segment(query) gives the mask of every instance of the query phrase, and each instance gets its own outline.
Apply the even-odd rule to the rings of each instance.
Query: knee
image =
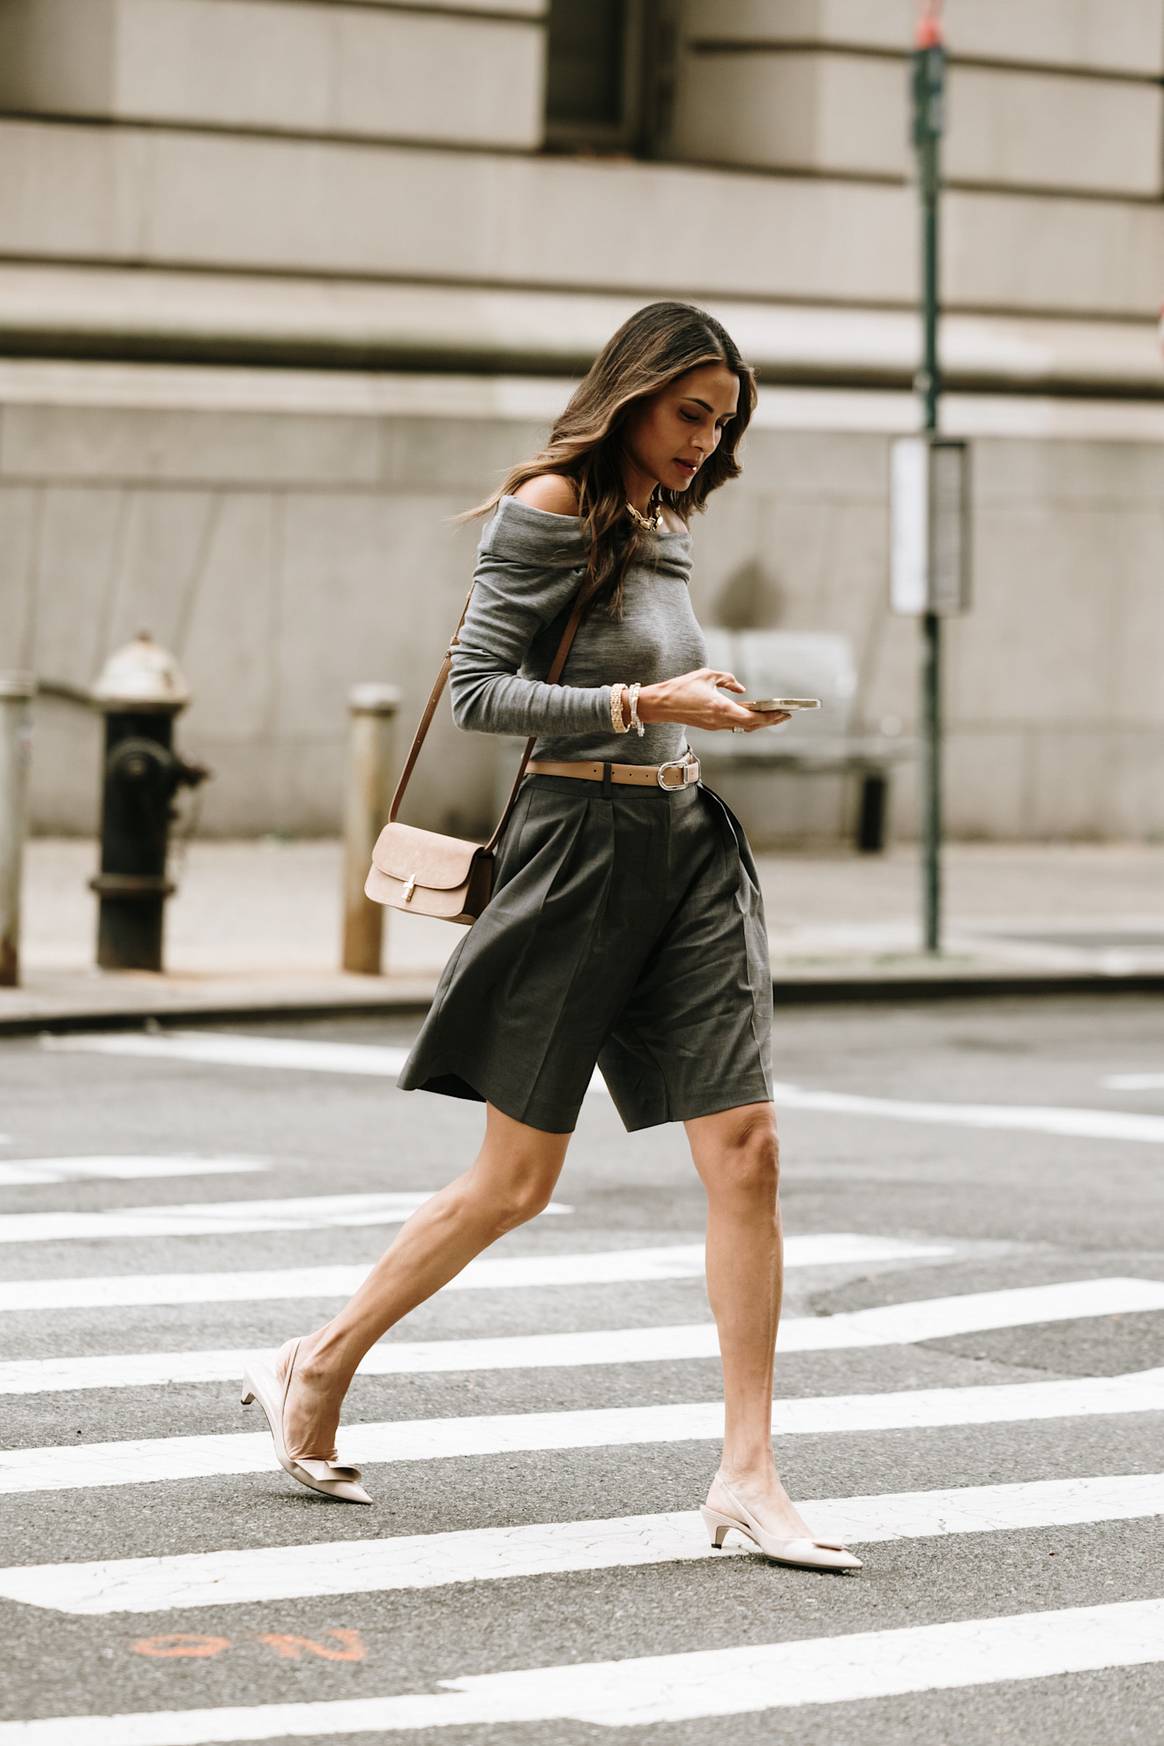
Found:
[[[550,1202],[557,1177],[531,1169],[506,1172],[503,1177],[491,1177],[478,1183],[478,1192],[489,1219],[498,1234],[502,1234],[528,1221],[544,1211]]]
[[[727,1136],[715,1169],[713,1188],[715,1192],[763,1206],[775,1205],[779,1188],[779,1145],[774,1116],[749,1117]]]
[[[500,1212],[500,1227],[503,1232],[519,1226],[545,1211],[551,1199],[552,1188],[535,1185],[521,1187],[503,1203]]]

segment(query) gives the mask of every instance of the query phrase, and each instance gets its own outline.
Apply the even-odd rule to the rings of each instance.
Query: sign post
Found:
[[[938,217],[940,174],[939,144],[943,126],[945,56],[939,12],[940,0],[923,0],[912,63],[913,143],[916,152],[922,224],[923,299],[923,364],[916,381],[923,403],[923,431],[932,434],[937,432],[940,383],[937,344],[938,300]],[[940,619],[931,599],[928,573],[932,542],[928,535],[922,547],[927,571],[921,607],[922,647],[922,835],[924,882],[924,950],[933,953],[940,951],[941,919],[940,855],[941,807]],[[926,505],[931,499],[932,473],[927,459]],[[932,459],[932,451],[927,444],[925,454]]]
[[[966,441],[925,434],[897,438],[892,442],[890,483],[891,519],[890,607],[899,614],[940,619],[970,610],[970,550],[969,546],[970,452]]]

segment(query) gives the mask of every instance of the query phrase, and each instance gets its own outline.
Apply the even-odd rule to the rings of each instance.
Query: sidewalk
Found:
[[[922,918],[920,853],[907,843],[880,855],[782,850],[759,854],[777,1001],[1130,988],[1164,988],[1164,845],[948,845],[943,853],[943,952],[934,958],[920,950]],[[95,969],[96,900],[86,883],[96,867],[96,845],[90,840],[36,839],[25,856],[22,987],[0,990],[0,1030],[158,1018],[424,1008],[462,927],[386,910],[385,975],[346,975],[339,970],[341,845],[336,840],[192,842],[173,868],[180,888],[167,907],[166,973],[105,973]]]

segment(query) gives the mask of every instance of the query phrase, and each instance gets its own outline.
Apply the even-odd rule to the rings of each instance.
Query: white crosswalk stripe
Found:
[[[44,1185],[84,1180],[180,1177],[263,1172],[271,1168],[269,1160],[226,1156],[204,1157],[175,1155],[157,1156],[100,1156],[30,1158],[0,1163],[0,1188],[22,1185]]]
[[[329,1739],[338,1735],[570,1720],[610,1728],[881,1698],[932,1689],[983,1686],[1084,1671],[1164,1662],[1164,1599],[1150,1599],[796,1640],[554,1666],[539,1666],[439,1680],[444,1692],[49,1719],[0,1724],[0,1746],[205,1746],[206,1742],[252,1741],[305,1733]]]
[[[173,1028],[160,1032],[104,1032],[43,1036],[41,1046],[54,1052],[91,1053],[163,1061],[172,1060],[220,1066],[248,1067],[299,1072],[316,1071],[378,1077],[397,1076],[409,1052],[403,1047],[368,1045]]]
[[[43,1037],[41,1046],[58,1051],[87,1052],[228,1066],[396,1077],[409,1054],[406,1048],[174,1029],[159,1033],[97,1033]],[[784,1107],[898,1120],[1002,1130],[1043,1132],[1065,1137],[1102,1138],[1156,1144],[1164,1140],[1164,1117],[1100,1109],[903,1100],[813,1090],[782,1081],[774,1085],[775,1102]],[[592,1093],[606,1094],[607,1088],[596,1068],[588,1087]]]
[[[1027,1131],[1071,1138],[1106,1139],[1158,1145],[1164,1141],[1164,1117],[1111,1110],[1057,1106],[994,1105],[983,1103],[925,1102],[809,1090],[778,1082],[773,1089],[776,1105],[915,1123],[928,1123],[1001,1131]]]
[[[780,1401],[775,1429],[781,1436],[911,1429],[1164,1411],[1164,1367],[1121,1376],[798,1398]],[[464,1416],[348,1425],[344,1433],[340,1456],[355,1463],[399,1462],[512,1452],[722,1439],[724,1403],[720,1400],[640,1407]],[[266,1432],[131,1440],[65,1446],[51,1445],[0,1454],[0,1493],[43,1492],[130,1485],[265,1471],[271,1464],[271,1440]]]
[[[658,1514],[484,1528],[426,1535],[392,1536],[288,1546],[217,1549],[213,1552],[81,1563],[42,1564],[0,1569],[0,1597],[49,1610],[73,1614],[150,1613],[178,1609],[424,1588],[533,1575],[692,1560],[709,1556],[707,1537],[697,1510]],[[821,1534],[855,1544],[943,1535],[991,1532],[1152,1517],[1164,1514],[1164,1473],[1148,1473],[812,1500],[800,1504]],[[755,1551],[733,1533],[723,1549],[752,1557]]]
[[[431,1196],[432,1189],[386,1193],[296,1197],[215,1203],[200,1202],[120,1208],[94,1212],[39,1212],[0,1214],[0,1243],[35,1242],[103,1238],[316,1229],[404,1222],[411,1212]],[[553,1201],[537,1216],[569,1214],[573,1207]]]
[[[784,1318],[780,1333],[781,1352],[834,1351],[901,1344],[926,1339],[1082,1318],[1164,1310],[1164,1282],[1131,1278],[1102,1278],[910,1302],[819,1317]],[[389,1338],[370,1350],[360,1365],[361,1376],[658,1362],[718,1357],[718,1337],[714,1322],[486,1338],[415,1342]],[[112,1354],[0,1362],[0,1395],[232,1380],[240,1375],[246,1349]]]
[[[253,1302],[280,1299],[348,1298],[368,1275],[367,1265],[153,1275],[127,1274],[0,1283],[0,1312],[227,1302]],[[477,1257],[441,1291],[543,1287],[704,1277],[705,1248],[702,1242],[545,1256]],[[785,1240],[785,1267],[867,1264],[905,1259],[915,1264],[945,1260],[955,1253],[951,1245],[842,1232],[793,1235]]]

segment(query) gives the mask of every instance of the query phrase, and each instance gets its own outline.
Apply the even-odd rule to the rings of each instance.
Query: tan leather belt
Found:
[[[601,781],[605,769],[609,769],[612,782],[635,785],[656,786],[669,790],[683,788],[700,779],[699,759],[691,752],[686,757],[667,761],[658,765],[649,765],[596,761],[567,761],[533,760],[526,765],[527,772],[545,775],[561,775]],[[665,773],[671,770],[679,772],[679,780],[669,779]]]

